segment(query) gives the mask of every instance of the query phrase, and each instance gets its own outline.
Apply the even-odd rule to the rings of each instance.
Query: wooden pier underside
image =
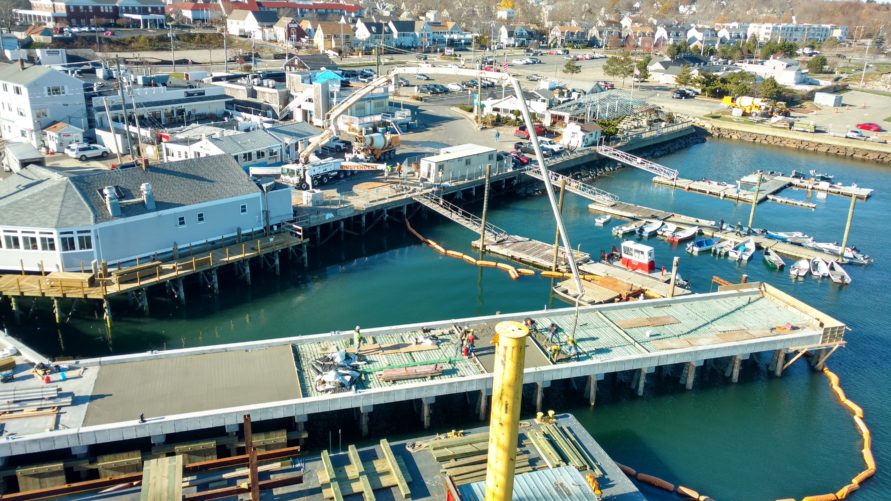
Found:
[[[153,262],[149,267],[145,263],[112,271],[107,278],[98,277],[88,281],[92,274],[83,272],[83,280],[54,280],[52,272],[45,275],[25,274],[0,274],[0,295],[7,296],[92,299],[103,299],[214,269],[233,263],[245,261],[257,257],[306,244],[305,240],[289,233],[278,233],[273,235],[217,248],[207,251],[197,251],[191,256]],[[126,281],[116,280],[115,276],[128,275]]]

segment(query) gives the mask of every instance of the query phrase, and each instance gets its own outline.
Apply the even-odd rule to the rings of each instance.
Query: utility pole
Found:
[[[109,129],[113,136],[115,147],[115,151],[119,164],[123,163],[120,151],[121,150],[121,146],[118,140],[117,133],[113,130],[112,120],[109,107],[107,101],[107,99],[103,97],[103,102],[106,113],[106,115],[109,125]]]
[[[850,230],[852,223],[853,216],[856,200],[856,195],[852,194],[850,204],[847,220],[840,251],[838,261],[840,262],[844,261],[844,256],[849,236]]]
[[[137,130],[137,138],[139,158],[140,158],[139,163],[141,169],[145,170],[145,156],[143,151],[143,147],[141,139],[141,131],[135,99],[132,93],[132,86],[128,91],[131,98],[131,102],[133,110],[134,118]]]
[[[867,43],[864,58],[864,63],[861,76],[860,84],[861,88],[864,84],[865,76],[865,74],[868,64],[868,52],[870,47],[871,41],[872,40],[868,40]]]
[[[123,86],[124,85],[124,81],[119,59],[116,59],[117,77],[119,94],[121,101],[121,107],[124,119],[124,124],[128,146],[128,151],[132,159],[133,157],[133,147],[129,129],[129,121],[128,114]]]
[[[748,222],[748,226],[751,230],[753,223],[756,206],[757,206],[761,182],[762,182],[762,175],[761,171],[757,171],[757,179],[756,188],[753,196],[750,214]]]
[[[176,73],[176,62],[175,49],[174,47],[175,35],[172,23],[171,25],[170,23],[168,35],[170,40],[170,47],[172,59],[172,72]]]

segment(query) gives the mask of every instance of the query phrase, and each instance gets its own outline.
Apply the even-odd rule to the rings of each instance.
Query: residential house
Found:
[[[503,98],[491,98],[482,101],[483,111],[483,115],[500,115],[506,117],[515,118],[521,110],[521,104],[515,95],[509,95]],[[553,100],[549,96],[538,91],[523,92],[530,111],[533,113],[544,115],[552,104]]]
[[[721,44],[738,44],[747,41],[749,36],[749,23],[731,22],[733,23],[719,23],[714,26],[717,31],[717,35]]]
[[[231,35],[236,36],[240,36],[262,40],[269,40],[274,39],[274,27],[279,18],[275,12],[262,10],[254,11],[235,9],[227,18],[227,32]]]
[[[172,161],[220,155],[226,155],[232,158],[244,169],[254,166],[278,165],[286,163],[294,158],[294,145],[286,142],[271,134],[265,129],[261,128],[253,131],[231,134],[208,136],[197,139],[176,139],[163,143],[163,153],[166,161]]]
[[[602,129],[599,125],[593,122],[587,123],[570,122],[565,126],[560,142],[567,148],[571,150],[581,148],[597,146],[600,140]]]
[[[564,46],[578,44],[588,44],[588,36],[587,31],[578,26],[565,25],[563,26],[554,26],[549,33],[549,45],[554,46]]]
[[[316,23],[313,36],[313,45],[320,51],[332,50],[339,52],[352,46],[353,30],[349,24],[324,21]]]
[[[418,34],[415,30],[415,22],[406,20],[391,20],[388,24],[394,46],[398,48],[409,49],[413,49],[419,46],[419,39]]]
[[[280,17],[273,27],[274,36],[277,41],[288,44],[291,46],[295,46],[299,43],[308,39],[308,35],[303,29],[295,18],[291,17]]]
[[[354,34],[352,42],[352,47],[359,50],[366,51],[370,50],[375,47],[384,46],[392,46],[393,42],[392,33],[387,24],[358,19],[354,27]]]
[[[653,44],[654,48],[662,48],[668,45],[681,42],[686,40],[687,27],[680,25],[673,24],[671,25],[661,25],[657,27],[653,35]]]
[[[686,41],[689,47],[693,48],[710,47],[717,45],[718,41],[718,36],[717,32],[714,28],[703,26],[698,26],[694,25],[686,32]]]
[[[607,47],[616,48],[621,46],[623,35],[623,28],[621,23],[612,20],[598,19],[588,32],[588,39],[594,41],[602,47]]]
[[[647,52],[651,51],[654,45],[654,38],[655,30],[648,25],[642,24],[633,24],[623,31],[624,39],[624,46],[628,48],[639,48]]]
[[[672,59],[667,59],[651,63],[648,67],[650,79],[663,85],[675,85],[675,78],[685,66],[690,68],[692,76],[696,77],[703,72],[708,72],[720,76],[737,71],[741,71],[739,67],[731,65],[719,65],[711,63],[707,58],[692,54],[684,54]]]
[[[365,9],[360,5],[348,3],[322,2],[298,2],[270,0],[272,1],[257,0],[256,4],[260,10],[275,11],[280,14],[285,13],[299,17],[326,18],[338,19],[342,17],[349,19],[362,17]]]
[[[498,32],[498,36],[499,42],[505,46],[512,46],[521,47],[528,46],[530,41],[534,38],[534,34],[528,29],[523,26],[515,26],[501,25]]]
[[[810,79],[802,70],[798,61],[793,59],[781,58],[772,58],[765,61],[757,62],[742,62],[738,63],[738,67],[745,71],[751,72],[762,78],[766,78],[773,77],[779,84],[790,86],[800,85],[809,83]]]
[[[245,27],[248,15],[250,14],[250,11],[241,9],[233,9],[226,17],[226,29],[228,34],[234,36],[247,36],[247,31]]]
[[[88,129],[87,111],[84,93],[84,83],[78,79],[46,66],[26,66],[18,64],[0,64],[0,137],[7,140],[28,142],[37,147],[42,146],[43,137],[42,130],[54,122],[62,121],[82,129]]]
[[[219,3],[205,3],[183,2],[172,3],[165,6],[165,10],[169,16],[180,16],[185,20],[193,24],[197,22],[209,23],[222,17]]]
[[[464,32],[456,22],[452,21],[440,22],[426,21],[416,22],[416,33],[423,47],[438,47],[468,45],[471,43],[472,35]]]
[[[0,269],[20,271],[72,271],[91,268],[101,261],[112,266],[168,257],[174,249],[219,242],[222,237],[231,238],[236,235],[279,225],[293,218],[290,187],[276,184],[262,188],[249,179],[232,157],[224,155],[172,162],[144,171],[140,169],[108,170],[82,175],[63,175],[39,166],[28,166],[0,182]]]

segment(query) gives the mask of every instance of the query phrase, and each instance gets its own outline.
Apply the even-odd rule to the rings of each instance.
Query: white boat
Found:
[[[756,242],[751,238],[741,242],[728,251],[728,258],[737,261],[747,262],[750,260],[756,249]]]
[[[830,279],[835,283],[841,285],[847,285],[851,283],[851,278],[849,274],[845,271],[841,265],[835,261],[830,261],[828,264],[829,271],[828,271]]]
[[[855,247],[846,247],[843,257],[846,262],[851,262],[857,264],[869,264],[872,260],[869,256],[862,253]],[[841,246],[835,243],[808,242],[805,246],[826,252],[826,253],[837,256],[841,254]]]
[[[663,225],[659,228],[657,232],[657,236],[661,237],[666,238],[672,234],[677,230],[677,225],[670,223],[663,223]]]
[[[802,259],[795,262],[790,268],[790,276],[793,278],[802,278],[806,277],[810,270],[810,266],[808,260]]]
[[[716,238],[705,238],[698,240],[694,241],[687,244],[686,248],[687,252],[692,254],[697,255],[701,252],[710,251],[720,240]]]
[[[637,232],[635,231],[646,223],[641,221],[634,222],[612,228],[612,234],[615,236],[623,236],[627,234]]]
[[[723,256],[727,254],[734,246],[734,242],[730,240],[722,240],[712,248],[712,253],[719,256]]]
[[[813,258],[810,262],[810,272],[815,279],[823,278],[829,276],[829,267],[827,262],[820,258]]]
[[[648,221],[642,226],[637,229],[637,234],[645,238],[648,238],[654,235],[663,225],[662,221],[657,220],[655,221]]]
[[[606,214],[598,217],[594,220],[596,225],[599,226],[603,226],[611,220],[611,215]]]
[[[801,232],[777,232],[767,231],[765,234],[766,237],[772,239],[785,242],[801,245],[806,243],[812,241],[811,237]]]
[[[693,238],[698,234],[699,228],[695,226],[680,230],[676,230],[671,234],[666,237],[669,243],[676,245],[683,242]]]

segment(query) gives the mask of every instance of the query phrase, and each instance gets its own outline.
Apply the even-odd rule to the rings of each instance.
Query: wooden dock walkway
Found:
[[[725,183],[708,180],[699,181],[683,178],[672,179],[663,177],[654,177],[653,182],[660,185],[667,186],[685,191],[703,194],[722,199],[751,204],[754,197],[754,190],[743,190]],[[789,182],[779,178],[768,178],[766,175],[759,188],[757,203],[767,200],[769,196],[779,192],[789,186]]]
[[[790,186],[796,189],[800,189],[848,197],[855,196],[861,200],[867,200],[871,195],[874,190],[855,186],[844,186],[837,184],[816,181],[815,179],[804,179],[781,176],[776,176],[777,179],[783,180],[788,182]]]
[[[243,262],[255,257],[262,256],[306,244],[303,238],[289,232],[284,232],[208,250],[195,251],[193,255],[167,260],[154,261],[112,270],[106,277],[96,276],[89,272],[75,274],[82,276],[78,279],[72,272],[63,272],[66,276],[64,280],[53,279],[59,273],[48,273],[44,275],[24,274],[0,274],[0,295],[12,297],[38,297],[92,299],[101,300],[218,268],[231,263]]]
[[[545,270],[551,270],[553,263],[554,245],[513,235],[507,239],[494,243],[487,242],[485,252],[513,261]],[[558,270],[568,270],[568,265],[565,250],[561,245],[558,252]],[[590,261],[590,254],[574,249],[573,255],[577,264],[581,264]],[[479,248],[479,239],[471,243],[474,248]]]

